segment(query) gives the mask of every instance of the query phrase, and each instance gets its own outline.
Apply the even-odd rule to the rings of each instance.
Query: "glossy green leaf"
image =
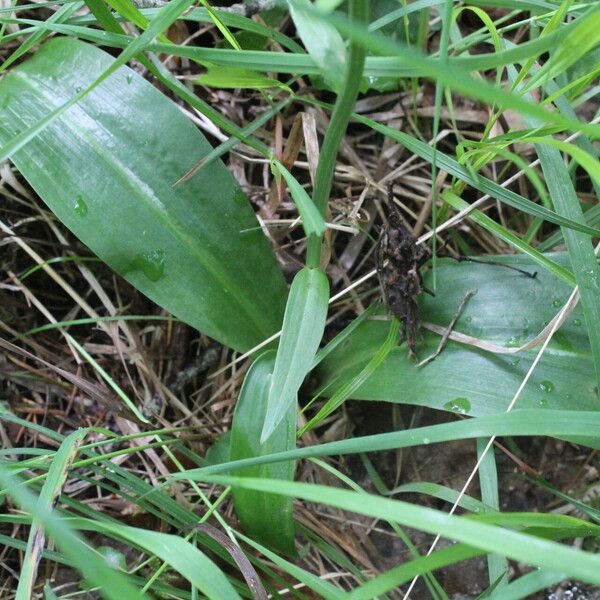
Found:
[[[285,312],[280,344],[278,350],[268,397],[268,406],[261,438],[262,442],[272,434],[291,406],[295,404],[298,391],[312,365],[323,334],[327,314],[329,297],[329,282],[322,269],[305,267],[296,274],[291,286]]]
[[[466,292],[474,291],[455,327],[455,331],[505,347],[519,347],[535,337],[562,307],[573,288],[544,271],[539,271],[535,280],[500,266],[457,262],[441,258],[437,266],[438,292],[435,297],[420,296],[421,319],[444,327],[449,324]],[[375,373],[353,395],[354,399],[377,400],[420,405],[475,416],[504,411],[531,364],[536,348],[514,354],[498,354],[450,341],[444,351],[431,363],[421,368],[410,358],[404,345],[394,349]],[[576,307],[565,323],[555,335],[519,400],[517,408],[598,410],[600,406],[588,341],[580,308]],[[380,321],[364,321],[345,342],[326,357],[316,370],[322,387],[328,395],[356,376],[377,351],[387,336],[389,325]],[[438,347],[439,336],[422,330],[422,337],[417,346],[418,357],[425,358]],[[496,257],[528,271],[536,271],[536,265],[528,256]],[[554,262],[567,266],[565,253],[548,255]]]
[[[246,375],[235,409],[231,432],[231,461],[293,449],[296,444],[296,404],[290,405],[283,419],[266,442],[261,443],[260,438],[267,410],[268,393],[275,362],[276,351],[267,351],[257,358]],[[293,506],[290,498],[233,487],[232,491],[236,512],[246,532],[257,541],[279,552],[290,555],[295,554],[294,535]],[[246,469],[236,474],[254,477],[263,477],[293,480],[295,463],[289,462]]]
[[[173,103],[133,71],[123,66],[10,158],[50,208],[96,254],[150,298],[199,330],[238,350],[246,350],[277,330],[282,319],[285,290],[283,279],[244,194],[220,160],[214,162],[193,179],[173,188],[172,184],[213,148]],[[5,107],[0,122],[0,138],[4,143],[63,104],[112,64],[113,58],[98,49],[76,40],[61,38],[44,45],[34,57],[11,72],[0,83],[0,103]]]

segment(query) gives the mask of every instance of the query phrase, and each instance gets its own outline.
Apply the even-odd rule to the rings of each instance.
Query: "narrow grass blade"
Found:
[[[218,476],[205,476],[205,480],[226,485],[240,485],[252,489],[275,493],[332,506],[371,517],[389,520],[430,533],[440,535],[489,552],[501,552],[504,556],[546,569],[560,570],[586,582],[600,584],[600,556],[504,528],[475,521],[471,518],[451,516],[439,511],[404,502],[326,486],[282,481]]]
[[[55,454],[45,482],[38,498],[36,511],[51,511],[60,494],[79,446],[89,430],[85,429],[79,429],[70,434],[63,442]],[[34,513],[18,586],[16,593],[16,600],[29,600],[32,596],[37,571],[44,547],[45,538],[42,524],[36,520]]]
[[[494,450],[493,445],[485,455],[479,470],[479,477],[482,503],[485,505],[488,512],[499,512],[500,506],[497,470]],[[503,589],[508,582],[508,563],[502,555],[496,554],[488,554],[487,559],[490,586],[494,586],[494,589]],[[477,445],[478,458],[480,458],[482,452],[486,449],[488,442],[487,438],[478,438]]]
[[[127,526],[114,522],[95,520],[77,519],[73,521],[81,528],[99,532],[125,540],[129,543],[142,548],[147,552],[156,556],[168,564],[210,599],[217,600],[228,599],[239,600],[240,597],[221,569],[201,551],[183,538],[176,535]]]
[[[22,481],[9,472],[7,468],[0,461],[0,482],[4,488],[10,490],[10,495],[17,504],[24,510],[30,513],[57,545],[73,566],[79,570],[88,582],[101,588],[104,596],[109,600],[145,600],[146,598],[129,580],[125,575],[110,567],[103,557],[96,552],[69,526],[54,512],[45,507],[40,507],[37,497],[24,486]]]
[[[326,229],[325,222],[319,211],[303,187],[282,163],[278,161],[273,161],[273,165],[277,171],[282,175],[286,182],[291,195],[295,203],[302,218],[302,224],[307,237],[314,236],[322,236]]]
[[[252,539],[241,534],[237,533],[237,537],[262,554],[278,567],[299,581],[303,583],[317,594],[319,598],[323,598],[326,600],[338,600],[346,597],[342,591],[325,580],[320,578],[290,562],[284,559]]]
[[[398,343],[400,332],[400,323],[398,319],[394,318],[390,322],[389,333],[382,345],[357,376],[338,388],[335,393],[331,396],[313,418],[310,419],[298,433],[300,437],[307,431],[317,426],[329,415],[342,405],[347,399],[352,397],[354,392],[370,377],[387,357],[391,351]]]
[[[329,295],[329,284],[326,276],[321,269],[304,267],[295,277],[290,290],[284,318],[281,339],[277,354],[268,400],[268,407],[261,438],[261,444],[272,434],[291,406],[295,404],[298,391],[312,365],[323,334],[327,314]]]
[[[574,287],[576,283],[574,275],[567,269],[549,258],[523,241],[510,231],[477,209],[475,209],[468,213],[468,218],[472,220],[504,241],[530,257],[538,264],[557,277]],[[463,210],[469,207],[468,203],[449,190],[445,190],[442,195],[443,200],[457,210]]]
[[[460,439],[471,439],[480,437],[545,435],[561,438],[577,438],[579,443],[600,449],[600,437],[596,432],[600,431],[600,411],[584,411],[519,409],[508,413],[504,412],[494,415],[407,430],[361,437],[322,444],[264,456],[190,470],[169,475],[172,480],[189,479],[201,479],[208,474],[225,473],[240,469],[274,462],[294,460],[306,458],[370,452],[412,447],[422,444],[426,445]]]
[[[275,363],[276,351],[267,351],[257,358],[246,375],[236,406],[232,422],[230,454],[231,461],[293,449],[296,444],[296,403],[291,403],[284,417],[266,442],[261,443],[260,438],[266,415],[270,383]],[[232,491],[236,512],[245,530],[253,539],[279,552],[290,555],[295,555],[293,510],[292,499],[234,487]],[[238,475],[293,480],[295,464],[291,462],[248,469]]]
[[[587,236],[569,229],[565,228],[563,232],[574,274],[579,288],[583,312],[589,336],[594,367],[598,384],[600,383],[600,271],[591,240]],[[557,212],[572,220],[584,222],[583,214],[578,197],[563,161],[559,150],[542,144],[537,144],[536,149],[541,162],[549,192]]]
[[[531,215],[562,226],[594,236],[599,236],[599,230],[588,226],[580,221],[568,218],[534,203],[519,195],[480,175],[475,175],[453,158],[439,151],[436,155],[439,170],[443,170],[485,194],[488,194],[506,204]],[[409,135],[367,118],[356,114],[354,118],[396,141],[412,152],[430,163],[433,159],[433,150],[428,144]]]

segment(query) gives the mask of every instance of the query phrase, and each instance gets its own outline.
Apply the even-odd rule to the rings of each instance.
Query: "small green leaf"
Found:
[[[324,220],[314,203],[305,190],[296,179],[283,164],[274,159],[271,164],[276,174],[279,173],[283,176],[288,186],[289,191],[295,203],[302,218],[303,229],[308,237],[313,236],[322,236],[325,231],[326,227]]]
[[[260,438],[267,411],[268,394],[275,362],[276,351],[271,350],[260,355],[252,365],[245,378],[236,406],[231,429],[231,461],[294,449],[296,442],[296,407],[291,403],[283,419],[266,442],[261,443]],[[290,498],[234,487],[232,491],[236,512],[244,528],[252,538],[274,550],[289,555],[295,554],[294,535],[293,506]],[[263,477],[293,481],[295,462],[288,462],[249,468],[235,474],[253,477]]]
[[[195,83],[215,88],[228,89],[260,89],[279,88],[291,92],[290,87],[277,80],[248,69],[224,66],[209,66],[206,73],[196,79]]]
[[[329,284],[326,276],[321,269],[304,267],[295,277],[292,283],[286,307],[280,344],[278,350],[268,398],[268,408],[261,437],[261,442],[265,441],[273,432],[288,411],[290,406],[295,404],[298,391],[312,365],[323,334],[327,314],[329,295]]]
[[[325,20],[314,14],[304,11],[303,7],[310,6],[309,0],[296,0],[289,4],[290,13],[298,34],[312,59],[320,69],[325,82],[336,91],[342,86],[345,68],[345,57],[346,53],[344,41],[336,28],[331,25]]]

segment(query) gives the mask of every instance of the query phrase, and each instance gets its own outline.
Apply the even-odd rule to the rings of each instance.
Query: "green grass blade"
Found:
[[[521,251],[532,259],[539,265],[557,277],[574,287],[576,283],[574,275],[567,269],[549,258],[520,239],[514,234],[477,209],[475,209],[468,213],[468,218],[486,229],[502,240]],[[449,190],[445,190],[442,195],[443,199],[454,208],[460,211],[466,209],[469,205],[458,196]]]
[[[590,583],[600,584],[600,556],[522,533],[476,521],[470,518],[451,516],[439,511],[400,501],[369,495],[341,489],[318,485],[270,480],[205,475],[205,480],[224,485],[240,485],[252,489],[281,494],[327,505],[376,518],[389,520],[433,534],[437,534],[489,552],[499,552],[506,557],[546,569],[563,571],[569,575]]]
[[[38,498],[36,512],[52,510],[64,484],[74,458],[83,439],[88,433],[88,429],[79,429],[70,434],[61,444],[55,454],[45,482]],[[43,549],[45,539],[42,524],[35,519],[34,513],[16,594],[16,600],[28,600],[32,597],[38,565]]]
[[[484,193],[489,195],[512,207],[550,222],[594,236],[598,235],[599,231],[577,221],[563,216],[536,204],[482,176],[475,175],[457,161],[444,153],[437,152],[438,167],[453,176]],[[405,133],[401,132],[360,115],[355,115],[354,118],[396,141],[412,152],[431,163],[433,151],[429,145]]]
[[[133,586],[125,575],[110,567],[103,557],[96,552],[70,527],[53,511],[40,507],[37,497],[25,488],[22,481],[9,472],[7,468],[0,461],[0,482],[6,490],[10,490],[10,495],[21,508],[34,516],[37,523],[41,524],[45,531],[53,540],[73,566],[79,570],[88,582],[101,588],[105,597],[109,600],[145,600],[146,596],[142,594]]]
[[[400,332],[400,323],[398,319],[394,318],[390,321],[389,333],[382,345],[365,366],[358,375],[342,386],[330,397],[316,415],[307,422],[298,433],[300,437],[307,431],[317,426],[329,415],[342,405],[347,399],[352,397],[353,393],[372,375],[385,359],[394,347],[397,346]]]
[[[323,217],[305,190],[283,164],[278,161],[274,160],[272,164],[279,173],[284,177],[291,195],[295,203],[302,218],[302,224],[307,237],[316,236],[321,236],[325,232],[326,226]]]
[[[500,509],[498,482],[495,454],[493,444],[482,460],[479,471],[479,477],[482,501],[488,511],[497,513]],[[487,559],[490,586],[494,586],[494,589],[501,589],[505,587],[508,582],[508,563],[503,556],[496,554],[488,554]],[[488,440],[484,438],[478,438],[477,443],[478,460],[487,446]]]
[[[200,479],[209,474],[232,472],[236,469],[282,461],[296,460],[304,458],[371,452],[411,447],[455,440],[507,435],[516,437],[521,436],[544,435],[562,438],[567,437],[579,438],[579,443],[593,447],[600,447],[600,436],[594,434],[600,430],[600,413],[596,411],[584,411],[519,409],[515,411],[438,425],[337,441],[259,457],[204,467],[170,475],[172,480],[187,479]]]

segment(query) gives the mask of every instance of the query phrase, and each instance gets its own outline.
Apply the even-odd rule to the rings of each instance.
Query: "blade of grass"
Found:
[[[450,441],[460,439],[471,439],[481,437],[520,436],[543,435],[561,438],[577,438],[580,444],[600,448],[600,436],[594,433],[600,430],[600,412],[586,411],[520,409],[513,412],[506,412],[449,423],[331,442],[264,456],[194,469],[169,475],[172,480],[200,478],[206,474],[231,472],[236,469],[282,461],[322,456],[330,456],[389,450]]]
[[[70,434],[62,443],[54,455],[48,474],[37,501],[36,511],[32,513],[33,517],[19,581],[16,593],[16,600],[28,600],[32,597],[38,566],[42,555],[45,539],[42,524],[36,520],[35,515],[38,511],[51,511],[60,494],[80,444],[89,431],[88,429],[79,429]]]
[[[361,85],[365,59],[365,50],[360,46],[351,42],[347,54],[343,84],[337,97],[329,125],[322,146],[317,167],[313,192],[313,202],[322,216],[326,214],[339,145],[345,132]],[[359,22],[367,22],[370,14],[370,0],[349,0],[348,9],[351,20]],[[316,267],[321,266],[321,258],[323,238],[319,237],[309,238],[306,261],[307,266]],[[308,10],[312,5],[305,6],[303,10]],[[296,5],[289,0],[291,4]]]
[[[483,457],[479,471],[479,478],[482,502],[488,512],[499,512],[500,506],[498,484],[498,480],[494,448],[492,447]],[[508,582],[508,562],[501,554],[488,554],[487,559],[488,570],[490,586],[494,586],[494,589],[500,590],[504,588]],[[477,441],[477,449],[478,457],[481,457],[485,449],[488,444],[488,440],[480,437]]]
[[[360,387],[376,370],[390,353],[393,348],[397,346],[400,332],[400,321],[394,317],[390,323],[389,333],[387,338],[379,349],[361,371],[358,375],[342,386],[328,399],[315,416],[310,419],[301,429],[298,433],[299,438],[306,432],[318,426],[324,419],[338,408],[349,398],[351,398],[354,391]]]
[[[17,504],[24,510],[35,516],[36,522],[40,524],[60,549],[68,560],[75,566],[90,583],[101,588],[105,597],[110,600],[146,600],[145,596],[136,589],[125,575],[110,567],[103,557],[95,551],[69,526],[54,512],[45,507],[41,508],[38,498],[23,486],[23,482],[8,471],[0,461],[0,482],[6,490],[10,490],[10,495]]]
[[[242,485],[248,488],[295,497],[306,501],[320,503],[372,517],[389,520],[424,531],[440,535],[489,552],[500,552],[507,557],[547,569],[560,570],[590,583],[600,583],[600,557],[591,553],[577,550],[560,544],[496,526],[478,522],[471,518],[451,516],[439,511],[399,501],[368,495],[368,500],[363,493],[319,485],[268,480],[205,475],[204,480],[223,485]]]
[[[468,213],[468,217],[472,220],[512,246],[516,248],[531,258],[538,264],[573,287],[576,285],[576,280],[574,275],[567,269],[549,258],[521,240],[514,234],[479,210],[473,210]],[[443,192],[442,197],[447,203],[458,210],[463,210],[469,206],[466,202],[448,189]]]

